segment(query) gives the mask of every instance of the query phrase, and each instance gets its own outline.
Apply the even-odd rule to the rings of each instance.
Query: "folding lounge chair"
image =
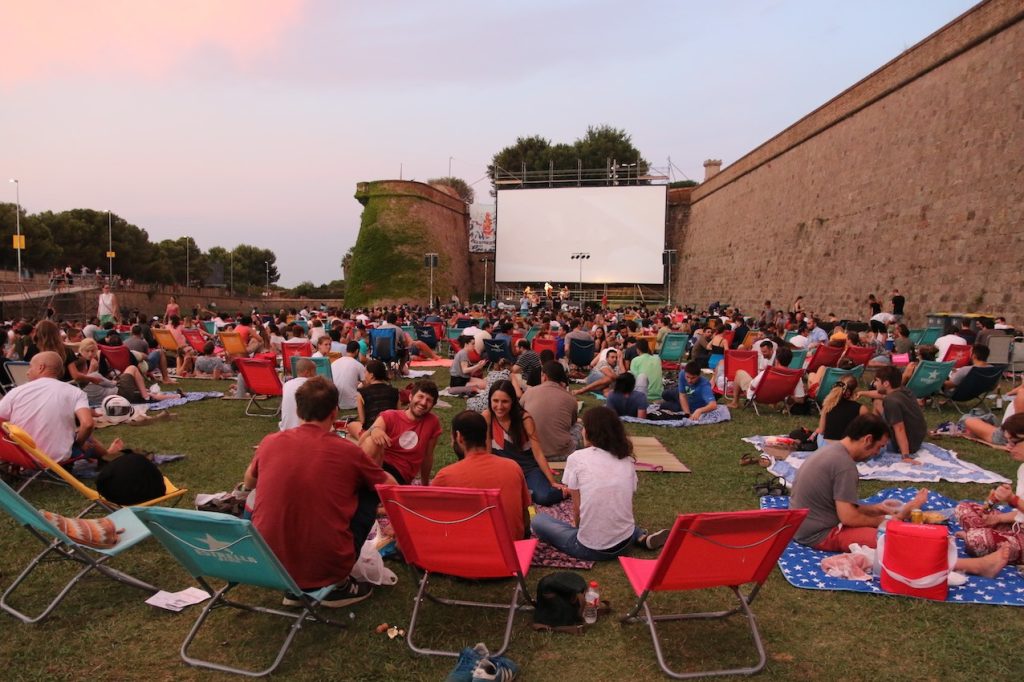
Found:
[[[736,373],[741,370],[747,371],[751,378],[756,377],[758,373],[758,352],[750,350],[746,351],[740,350],[726,350],[724,354],[724,374],[726,385],[735,380]],[[714,387],[714,392],[720,395],[723,393],[718,389],[717,384]]]
[[[0,465],[4,465],[8,482],[17,481],[16,493],[22,493],[29,484],[47,472],[46,467],[23,451],[15,442],[8,437],[0,438]],[[5,422],[0,422],[5,426]]]
[[[533,339],[538,335],[542,327],[534,325],[527,332],[525,336],[526,341],[532,344]]]
[[[226,514],[162,508],[133,508],[135,515],[164,548],[189,572],[212,598],[206,605],[183,642],[180,651],[181,658],[189,665],[259,678],[272,673],[282,661],[294,637],[306,622],[319,622],[344,628],[344,623],[334,621],[321,614],[319,607],[320,601],[332,591],[334,585],[307,592],[302,591],[284,568],[250,521],[240,519]],[[229,665],[191,657],[187,651],[212,611],[227,607],[290,619],[291,624],[283,643],[269,667],[261,670],[238,668]],[[252,585],[298,596],[303,605],[300,611],[292,612],[243,603],[228,598],[227,594],[239,585]],[[223,587],[215,589],[206,578],[227,581]]]
[[[620,563],[638,599],[637,604],[622,618],[623,622],[646,622],[649,627],[657,659],[662,670],[671,677],[681,679],[715,675],[754,674],[763,669],[766,663],[766,653],[751,605],[781,554],[808,513],[806,509],[784,510],[720,512],[679,515],[657,560],[619,557]],[[746,618],[759,657],[755,666],[730,669],[680,673],[669,668],[664,657],[656,626],[657,621],[725,618],[741,612]],[[734,594],[740,605],[730,610],[700,613],[652,614],[648,600],[652,593],[704,589],[727,586]],[[746,595],[739,588],[751,582],[755,585]]]
[[[9,380],[8,387],[16,387],[24,384],[29,381],[27,374],[30,364],[28,361],[8,361],[5,365],[5,370]]]
[[[943,333],[944,330],[940,327],[928,327],[923,332],[918,343],[920,345],[933,345]]]
[[[927,399],[941,391],[943,384],[948,378],[953,368],[954,362],[940,362],[921,360],[916,366],[912,375],[905,387],[918,399]]]
[[[401,330],[406,333],[414,340],[418,340],[418,333],[416,327],[413,325],[401,325]]]
[[[282,356],[282,364],[284,368],[294,371],[293,369],[294,365],[292,361],[292,357],[311,357],[313,353],[312,345],[308,341],[299,343],[291,342],[285,342],[281,344]]]
[[[808,353],[807,349],[796,349],[792,351],[792,358],[788,368],[795,369],[801,369],[802,371]]]
[[[458,340],[462,334],[462,329],[455,327],[448,327],[446,330],[446,340],[449,346],[449,350],[451,357],[461,349],[461,346],[458,341]]]
[[[511,350],[508,345],[508,342],[504,339],[484,339],[485,354],[491,363],[496,363],[503,359],[511,360]]]
[[[971,359],[973,347],[969,345],[957,344],[948,347],[943,357],[939,361],[946,362],[954,362],[954,369],[958,369],[966,366],[971,363]]]
[[[746,403],[747,407],[753,405],[755,411],[759,416],[758,404],[765,405],[776,405],[792,395],[803,376],[803,370],[783,368],[773,366],[766,369],[751,397]]]
[[[567,354],[570,365],[574,366],[589,372],[589,367],[594,358],[595,352],[595,342],[570,339],[568,345]]]
[[[859,381],[864,371],[864,366],[856,366],[856,367],[846,370],[835,367],[827,367],[821,381],[816,390],[814,398],[814,403],[819,409],[825,398],[831,390],[835,383],[843,377],[848,375],[853,376]]]
[[[523,607],[522,600],[532,603],[526,581],[537,540],[513,540],[504,517],[497,489],[481,489],[377,485],[377,489],[396,534],[397,542],[410,566],[423,571],[407,631],[407,643],[413,651],[423,654],[457,656],[459,651],[445,651],[419,647],[413,642],[418,615],[425,597],[440,604],[507,609],[508,615],[503,642],[493,655],[501,655],[509,645],[515,613]],[[485,603],[439,598],[429,593],[428,584],[433,572],[471,580],[505,578],[515,578],[516,584],[509,604]],[[466,634],[468,641],[478,641],[478,634]]]
[[[128,508],[111,513],[108,517],[122,531],[118,536],[118,542],[112,548],[106,549],[89,548],[74,541],[46,520],[38,510],[0,480],[0,508],[42,543],[46,548],[32,560],[0,597],[0,608],[26,624],[39,622],[47,618],[77,583],[93,570],[113,579],[149,592],[157,592],[158,588],[107,566],[106,561],[130,549],[141,541],[149,537],[149,533]],[[64,560],[79,563],[82,567],[58,592],[51,602],[38,615],[30,616],[12,606],[8,601],[16,590],[40,565],[54,561]]]
[[[383,329],[371,329],[369,341],[371,357],[385,364],[393,375],[397,373],[399,362],[397,347],[397,331],[392,328],[385,328]]]
[[[540,338],[538,337],[533,339],[532,344],[532,350],[539,354],[544,350],[548,350],[557,355],[557,347],[558,349],[557,339],[551,338]]]
[[[856,365],[867,365],[870,360],[874,357],[874,351],[872,348],[860,346],[851,346],[845,349],[844,357],[850,360]]]
[[[815,372],[820,367],[836,367],[845,350],[844,348],[831,346],[823,344],[817,347],[814,353],[811,357],[807,370],[808,374]]]
[[[331,368],[331,362],[330,358],[324,357],[308,357],[293,355],[290,359],[290,370],[292,379],[297,377],[297,365],[298,361],[304,358],[313,362],[316,366],[316,373],[321,376],[329,380],[333,381],[333,376]]]
[[[1006,367],[1005,365],[992,365],[985,367],[972,367],[968,373],[947,399],[963,415],[974,407],[979,406],[986,401],[988,394],[996,389]],[[974,404],[964,407],[960,403],[967,403],[974,400]]]
[[[666,371],[678,371],[682,363],[690,337],[688,333],[670,332],[664,338],[662,346],[659,353],[662,363],[662,369]]]
[[[126,346],[116,346],[98,345],[101,354],[106,360],[110,368],[120,374],[126,371],[131,364],[131,352]]]
[[[207,333],[212,336],[216,334],[217,330],[215,322],[211,321],[203,321],[202,324]]]
[[[260,404],[260,400],[272,397],[280,397],[284,394],[280,378],[275,367],[271,362],[262,359],[238,358],[234,363],[241,374],[246,387],[251,396],[245,412],[246,416],[277,417],[280,413],[280,402],[274,410],[264,409]]]
[[[415,337],[427,345],[432,350],[436,350],[439,342],[438,336],[433,325],[421,325],[415,327]]]
[[[245,357],[249,354],[246,346],[238,332],[230,331],[226,332],[219,332],[218,335],[225,353],[229,358],[240,357]]]
[[[183,329],[182,332],[188,343],[197,353],[201,353],[204,351],[207,340],[199,329]]]
[[[65,483],[90,503],[77,516],[83,516],[98,506],[109,512],[114,512],[123,506],[104,498],[98,491],[87,486],[39,448],[30,435],[18,426],[9,422],[5,422],[1,425],[5,441],[14,445],[26,455],[43,467],[55,478]],[[188,490],[184,488],[178,488],[164,475],[165,494],[156,498],[136,504],[140,506],[153,506],[172,501],[176,503]]]
[[[152,331],[154,337],[157,342],[159,347],[167,353],[177,355],[179,351],[180,347],[172,332],[168,329],[164,328],[153,328]]]

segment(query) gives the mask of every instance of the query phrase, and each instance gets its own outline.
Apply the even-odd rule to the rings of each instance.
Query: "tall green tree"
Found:
[[[444,185],[450,187],[455,190],[463,201],[468,204],[472,204],[475,197],[475,191],[464,179],[449,176],[440,178],[428,179],[426,184],[435,185]]]

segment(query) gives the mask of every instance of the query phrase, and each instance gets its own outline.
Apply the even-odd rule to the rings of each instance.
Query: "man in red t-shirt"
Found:
[[[422,380],[413,384],[409,407],[404,410],[388,410],[380,414],[373,424],[369,433],[361,442],[361,446],[368,456],[403,485],[411,483],[418,474],[424,486],[429,484],[436,444],[441,432],[439,419],[431,412],[438,396],[437,386],[430,380]]]
[[[531,496],[521,467],[513,460],[486,452],[487,426],[484,416],[471,410],[466,410],[455,416],[452,422],[452,446],[459,461],[442,468],[433,479],[431,485],[438,486],[490,489],[495,488],[500,490],[499,498],[513,540],[522,540],[529,525],[529,507],[531,503]]]
[[[245,474],[244,486],[257,489],[252,522],[299,587],[307,591],[331,585],[337,586],[321,603],[326,607],[339,608],[360,601],[372,595],[372,586],[354,580],[350,574],[375,518],[378,501],[373,485],[396,482],[356,446],[332,433],[332,427],[338,411],[338,392],[334,384],[323,377],[312,377],[295,392],[297,413],[302,423],[297,427],[265,436]],[[285,595],[284,604],[290,606],[302,605],[297,595]]]

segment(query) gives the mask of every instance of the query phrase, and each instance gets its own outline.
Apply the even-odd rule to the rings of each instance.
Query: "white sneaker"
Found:
[[[157,383],[153,383],[149,388],[149,392],[152,393],[157,393],[161,392],[161,388],[159,384]]]

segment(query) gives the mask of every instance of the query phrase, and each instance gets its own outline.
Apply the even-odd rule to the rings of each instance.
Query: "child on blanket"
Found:
[[[1011,506],[1010,512],[1000,512],[970,501],[961,502],[954,510],[954,514],[963,529],[958,534],[964,541],[968,553],[975,556],[998,554],[1005,556],[1006,562],[1024,565],[1024,502],[1021,498],[1024,494],[1024,463],[1018,468],[1016,491],[1012,491],[1009,484],[1002,484],[991,492],[989,500]],[[1023,430],[1007,434],[1011,458],[1018,462],[1024,462],[1024,435]],[[1010,421],[1021,415],[1015,415],[1004,423],[1004,430]]]

